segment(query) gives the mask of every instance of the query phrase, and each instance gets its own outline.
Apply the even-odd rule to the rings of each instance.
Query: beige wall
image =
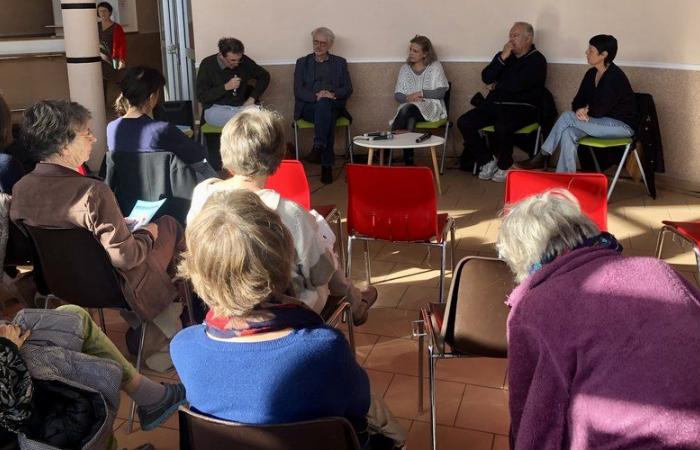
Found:
[[[532,22],[537,32],[537,42],[550,60],[582,60],[587,41],[592,35],[604,32],[614,34],[620,41],[620,60],[625,61],[677,64],[700,64],[700,6],[697,0],[558,0],[438,0],[427,6],[422,0],[370,0],[340,1],[296,0],[290,1],[266,0],[192,0],[195,40],[199,60],[215,51],[217,39],[224,35],[233,35],[243,40],[250,55],[262,62],[289,61],[309,51],[310,42],[309,31],[319,25],[331,27],[338,36],[335,52],[353,60],[395,61],[405,56],[407,42],[414,34],[424,34],[432,38],[442,60],[455,59],[459,60],[490,57],[503,45],[510,24],[517,19]]]

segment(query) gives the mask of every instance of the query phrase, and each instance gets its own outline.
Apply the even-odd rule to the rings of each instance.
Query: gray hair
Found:
[[[252,108],[239,113],[223,127],[220,148],[223,167],[236,175],[252,176],[273,174],[279,166],[286,150],[282,120],[279,114],[264,109]]]
[[[64,100],[45,100],[34,104],[25,111],[22,130],[22,135],[31,157],[37,162],[46,160],[52,155],[58,153],[76,138],[78,130],[82,127],[86,126],[91,117],[90,112],[83,106],[78,103]]]
[[[524,199],[512,205],[506,205],[503,212],[504,216],[497,238],[496,245],[500,258],[504,260],[515,274],[517,282],[521,282],[531,273],[532,267],[546,259],[550,260],[579,245],[586,239],[600,234],[600,230],[591,219],[583,213],[577,200],[567,189],[554,189]]]
[[[518,21],[513,24],[513,26],[518,26],[522,28],[532,39],[534,42],[534,29],[532,25],[530,23],[526,22]]]
[[[315,29],[311,32],[311,34],[312,38],[316,36],[317,34],[321,34],[325,36],[329,41],[329,45],[334,43],[335,37],[335,33],[334,35],[333,31],[326,27],[319,27]]]

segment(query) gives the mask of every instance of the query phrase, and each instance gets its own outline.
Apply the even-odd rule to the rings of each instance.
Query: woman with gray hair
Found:
[[[507,302],[511,308],[508,323],[509,388],[511,423],[511,448],[572,449],[612,448],[621,449],[658,448],[697,448],[700,422],[700,292],[667,264],[655,258],[621,256],[622,247],[613,236],[600,230],[581,210],[575,197],[566,190],[554,190],[533,196],[507,207],[496,244],[500,255],[515,273],[520,284],[510,295]]]

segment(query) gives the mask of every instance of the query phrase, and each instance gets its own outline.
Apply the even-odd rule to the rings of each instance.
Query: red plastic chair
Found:
[[[307,209],[314,209],[329,222],[335,222],[339,257],[341,265],[345,268],[345,260],[342,230],[342,219],[339,211],[335,205],[326,205],[312,206],[310,199],[310,189],[304,168],[301,162],[296,160],[283,160],[276,172],[268,178],[265,187],[276,191],[283,197],[293,201]]]
[[[657,242],[656,253],[657,258],[661,259],[665,234],[670,231],[692,245],[695,256],[698,273],[700,276],[700,222],[687,222],[663,221],[663,226],[659,234]]]
[[[570,191],[578,200],[583,211],[594,221],[601,231],[607,231],[607,178],[601,173],[558,173],[520,170],[512,170],[507,173],[505,189],[505,204],[514,203],[524,198],[555,188],[564,188]]]
[[[455,225],[453,220],[446,213],[438,214],[436,195],[432,171],[426,167],[398,167],[372,166],[351,164],[346,166],[348,189],[347,226],[348,230],[347,275],[351,274],[352,247],[353,241],[357,239],[365,242],[364,252],[367,281],[371,284],[371,272],[368,251],[368,241],[379,240],[435,246],[441,248],[440,301],[443,301],[447,232],[451,231],[451,262],[454,266]]]

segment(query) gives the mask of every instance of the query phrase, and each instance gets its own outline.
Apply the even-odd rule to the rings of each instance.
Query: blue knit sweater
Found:
[[[222,419],[251,424],[287,423],[331,416],[346,417],[359,432],[366,428],[366,417],[370,402],[370,392],[368,376],[356,361],[344,336],[338,331],[325,325],[297,330],[282,338],[269,341],[240,343],[216,341],[207,336],[203,325],[185,328],[177,334],[170,345],[172,360],[187,391],[187,399],[196,410]]]

